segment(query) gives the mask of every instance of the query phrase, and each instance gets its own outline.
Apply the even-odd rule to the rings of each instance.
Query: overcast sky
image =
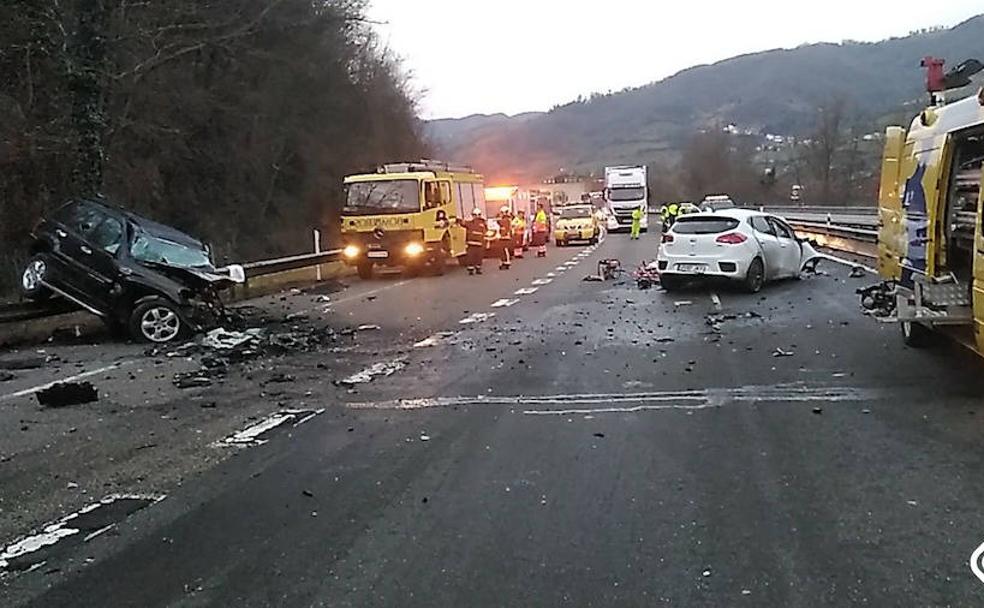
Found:
[[[743,53],[820,41],[877,40],[936,25],[953,25],[984,11],[981,0],[942,0],[935,2],[900,0],[826,0],[818,3],[783,0],[715,0],[672,2],[654,0],[373,0],[370,12],[384,41],[401,57],[414,76],[414,85],[424,93],[421,111],[425,118],[458,117],[476,113],[514,113],[546,109],[596,91],[617,90],[658,80],[692,65],[713,62]],[[949,58],[952,63],[966,58]]]

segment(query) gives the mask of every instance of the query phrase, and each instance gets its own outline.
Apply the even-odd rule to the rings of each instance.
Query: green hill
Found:
[[[788,135],[807,135],[816,123],[816,107],[834,98],[846,99],[850,121],[863,130],[879,130],[888,116],[900,120],[914,111],[913,103],[923,98],[923,77],[918,64],[925,55],[946,57],[950,67],[970,57],[984,59],[984,14],[956,26],[872,43],[849,42],[813,44],[740,56],[709,65],[693,67],[646,86],[564,105],[546,113],[532,113],[511,117],[496,115],[429,121],[428,134],[441,156],[471,163],[494,178],[519,180],[553,174],[560,168],[592,171],[607,164],[674,160],[680,146],[696,131],[712,125],[735,123],[741,130]]]

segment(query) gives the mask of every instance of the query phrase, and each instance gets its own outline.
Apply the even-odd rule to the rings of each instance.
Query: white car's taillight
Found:
[[[738,245],[744,243],[747,239],[747,237],[740,233],[735,232],[724,234],[716,238],[716,243],[731,245]]]

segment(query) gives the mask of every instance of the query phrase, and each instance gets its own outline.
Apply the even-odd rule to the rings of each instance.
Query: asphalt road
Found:
[[[725,287],[700,287],[678,294],[639,290],[630,282],[583,282],[601,258],[619,258],[627,267],[654,256],[657,239],[613,235],[597,249],[552,249],[548,260],[524,259],[511,270],[471,278],[458,269],[441,278],[384,278],[354,285],[334,298],[327,321],[336,325],[378,324],[353,351],[301,352],[268,365],[266,371],[289,369],[297,378],[275,397],[251,390],[248,377],[187,396],[160,394],[159,402],[177,411],[189,400],[218,399],[261,411],[274,400],[325,412],[206,466],[181,465],[184,474],[158,487],[168,497],[131,515],[109,531],[28,571],[0,578],[6,605],[57,606],[959,606],[980,605],[984,590],[967,563],[984,538],[980,468],[984,458],[981,361],[952,345],[919,351],[903,348],[896,330],[860,316],[853,291],[872,279],[849,279],[847,267],[823,265],[828,274],[775,284],[753,297]],[[338,385],[339,378],[374,366],[396,372],[362,383]],[[272,304],[316,311],[308,298]],[[169,477],[164,456],[145,477]],[[121,386],[113,401],[129,398]]]

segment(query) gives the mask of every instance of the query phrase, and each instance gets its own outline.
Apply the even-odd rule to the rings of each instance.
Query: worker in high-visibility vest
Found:
[[[523,211],[518,211],[512,221],[512,226],[514,253],[514,258],[521,259],[524,257],[524,248],[526,244],[526,219]]]
[[[512,249],[513,245],[512,224],[513,216],[509,206],[503,206],[500,211],[496,219],[499,227],[499,246],[501,247],[500,256],[500,270],[507,270],[511,267]]]
[[[640,238],[641,226],[641,222],[643,215],[643,208],[641,205],[634,209],[631,216],[632,220],[631,229],[631,234],[630,236],[631,240],[637,240]]]
[[[472,218],[462,223],[466,230],[466,266],[469,275],[482,274],[482,265],[485,257],[487,224],[482,215],[482,210],[476,208],[472,214]]]
[[[537,257],[546,257],[547,253],[546,245],[549,238],[549,223],[547,215],[541,202],[538,206],[537,212],[534,218],[533,235],[533,246],[537,248]]]
[[[667,208],[667,213],[666,217],[664,221],[664,230],[669,229],[675,222],[679,213],[679,205],[676,203],[671,203]]]

